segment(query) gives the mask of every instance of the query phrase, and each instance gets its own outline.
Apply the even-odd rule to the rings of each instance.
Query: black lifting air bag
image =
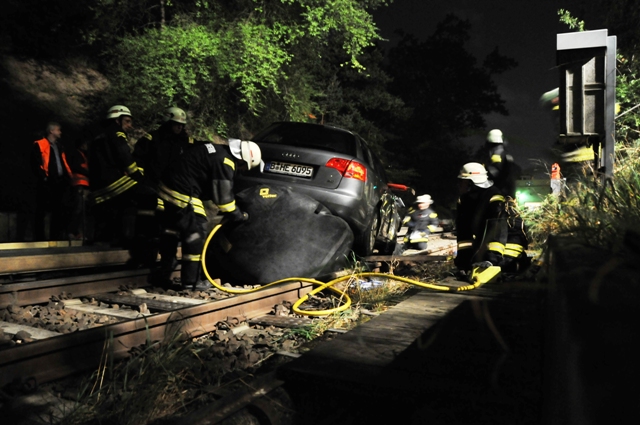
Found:
[[[249,213],[249,220],[238,224],[231,223],[223,224],[210,240],[204,253],[207,270],[211,278],[219,278],[226,282],[248,284],[264,284],[290,277],[300,277],[315,278],[334,271],[345,265],[354,240],[352,231],[344,220],[331,214],[325,206],[308,196],[296,193],[285,187],[277,186],[254,186],[246,189],[236,195],[236,201],[241,210]]]

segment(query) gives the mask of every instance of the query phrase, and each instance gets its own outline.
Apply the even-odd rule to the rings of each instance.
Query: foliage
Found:
[[[571,29],[576,29],[579,31],[585,31],[585,22],[575,17],[567,10],[563,9],[559,9],[558,14],[560,18],[560,22],[564,23]]]
[[[598,3],[610,34],[616,35],[618,42],[616,92],[616,100],[621,110],[615,118],[616,130],[615,137],[616,141],[613,178],[605,181],[588,169],[576,183],[570,183],[570,190],[565,199],[558,200],[549,196],[538,209],[525,214],[534,242],[543,243],[550,234],[571,236],[587,246],[596,246],[615,251],[621,250],[629,234],[635,234],[640,230],[637,225],[640,213],[638,193],[640,189],[640,147],[639,143],[640,125],[640,85],[638,78],[640,74],[640,65],[637,60],[640,37],[640,30],[637,26],[638,9],[635,1],[625,0],[613,3],[602,1]],[[560,9],[558,13],[562,22],[579,31],[588,30],[585,22],[573,16],[569,11]]]
[[[522,214],[529,225],[530,233],[536,242],[544,242],[549,234],[573,237],[583,245],[601,247],[614,252],[622,250],[625,236],[629,233],[640,233],[640,196],[640,143],[635,142],[629,146],[618,144],[615,161],[614,178],[605,180],[597,179],[590,173],[585,173],[583,177],[569,187],[569,191],[564,200],[556,200],[550,195],[539,209]]]
[[[310,54],[301,60],[312,60],[311,66],[299,62],[298,52],[313,46],[318,55],[339,43],[343,61],[326,64],[329,69],[346,65],[359,70],[365,69],[357,57],[379,37],[367,7],[385,5],[385,1],[332,0],[246,0],[238,2],[224,2],[210,8],[207,2],[198,2],[197,13],[176,13],[162,25],[129,32],[121,36],[117,44],[108,51],[111,75],[116,84],[112,95],[114,99],[134,99],[130,103],[141,111],[142,122],[146,124],[164,105],[175,104],[182,105],[219,133],[226,134],[231,124],[241,117],[236,113],[244,107],[252,115],[260,115],[268,105],[284,112],[284,119],[299,120],[308,115],[313,104],[312,98],[317,92],[306,76],[318,64]],[[301,79],[296,71],[303,71]],[[239,108],[229,111],[234,104]]]
[[[64,423],[69,425],[93,423],[125,425],[147,423],[183,409],[186,403],[191,402],[198,393],[198,389],[207,383],[194,365],[197,361],[197,353],[192,343],[183,341],[180,335],[176,334],[173,340],[163,344],[148,342],[145,346],[133,348],[130,360],[114,363],[110,349],[105,351],[105,362],[93,377],[93,382],[86,385],[83,393],[79,395],[79,403],[76,409],[65,414]]]
[[[420,191],[428,191],[442,206],[455,202],[455,183],[448,185],[439,184],[444,180],[454,182],[459,167],[470,158],[471,153],[459,142],[475,130],[483,129],[485,125],[484,116],[491,113],[508,114],[492,77],[516,66],[516,62],[495,50],[480,62],[467,49],[467,44],[470,39],[471,24],[450,14],[438,26],[434,34],[422,43],[413,36],[405,34],[396,48],[390,51],[387,71],[392,77],[391,93],[401,97],[411,112],[407,122],[398,123],[394,131],[400,138],[389,143],[388,149],[394,152],[395,162],[416,171],[419,176],[408,183]]]

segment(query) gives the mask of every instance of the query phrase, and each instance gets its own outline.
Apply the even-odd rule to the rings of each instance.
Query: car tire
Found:
[[[373,251],[376,245],[376,239],[378,231],[379,223],[379,215],[377,211],[374,215],[365,232],[364,232],[356,238],[354,245],[354,250],[357,255],[363,256],[368,256],[373,254]]]
[[[384,245],[385,246],[380,249],[380,254],[383,255],[392,255],[396,253],[396,250],[399,245],[397,242],[397,239],[392,240],[394,241],[390,241],[384,244]]]

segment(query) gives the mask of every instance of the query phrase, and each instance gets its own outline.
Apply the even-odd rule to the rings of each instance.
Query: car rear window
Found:
[[[351,156],[356,156],[357,152],[356,141],[355,136],[346,132],[335,130],[318,125],[306,125],[276,125],[268,128],[264,131],[254,137],[252,141],[267,143],[287,145],[301,147],[306,147],[344,154]]]

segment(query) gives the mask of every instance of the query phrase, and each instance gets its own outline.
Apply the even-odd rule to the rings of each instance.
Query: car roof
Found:
[[[294,128],[295,127],[311,129],[324,129],[343,132],[356,136],[356,133],[349,130],[332,125],[327,124],[307,123],[303,122],[283,121],[279,121],[271,124],[265,130],[260,132],[259,134],[274,127],[279,127],[281,126]]]

